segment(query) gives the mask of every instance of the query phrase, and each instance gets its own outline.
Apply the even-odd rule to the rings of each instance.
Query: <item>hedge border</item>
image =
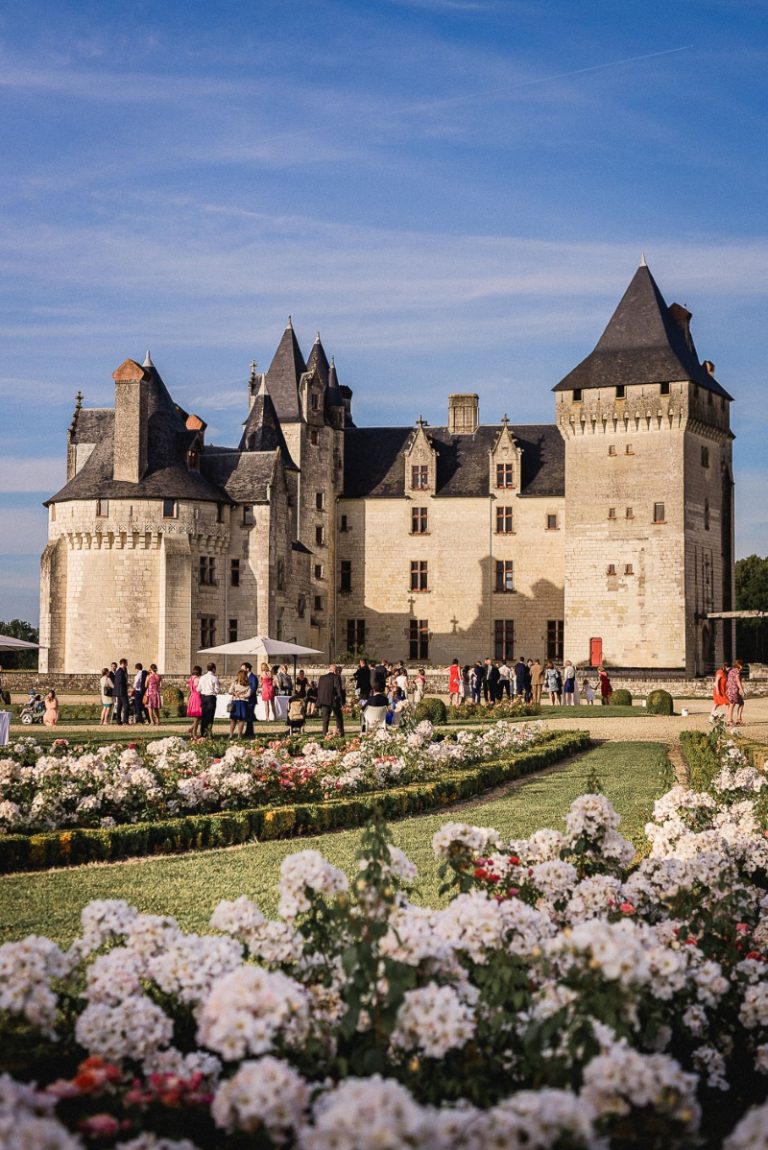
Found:
[[[328,801],[189,816],[155,822],[119,825],[115,827],[77,829],[26,835],[7,835],[0,837],[0,874],[36,870],[216,848],[240,844],[255,839],[264,841],[303,836],[364,825],[377,807],[389,821],[452,805],[519,777],[537,772],[587,748],[593,743],[587,731],[555,732],[545,741],[506,760],[495,760],[464,769],[447,770],[439,779]]]
[[[720,771],[722,764],[712,744],[712,732],[685,730],[680,735],[681,752],[687,768],[689,785],[695,789],[708,789],[712,780]],[[762,769],[764,763],[768,758],[768,747],[753,740],[739,739],[737,745],[755,768]]]

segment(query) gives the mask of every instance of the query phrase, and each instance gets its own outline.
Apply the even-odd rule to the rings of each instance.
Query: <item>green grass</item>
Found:
[[[46,935],[66,944],[77,934],[81,906],[96,898],[124,898],[144,912],[173,914],[186,930],[204,930],[217,901],[245,894],[271,915],[276,909],[276,887],[281,861],[296,850],[318,848],[328,860],[352,874],[360,831],[352,831],[311,838],[255,844],[185,856],[114,864],[98,864],[69,870],[10,876],[0,879],[0,939],[16,939],[32,933]],[[393,825],[393,839],[419,867],[420,880],[414,899],[431,905],[439,902],[436,863],[430,847],[433,833],[449,819],[496,827],[505,837],[522,837],[543,826],[562,828],[562,820],[574,798],[583,792],[590,771],[598,773],[604,792],[623,817],[621,831],[638,845],[643,843],[643,826],[650,814],[654,799],[671,785],[666,750],[663,744],[626,742],[601,746],[563,765],[524,780],[501,797],[478,800],[437,814],[404,820]]]

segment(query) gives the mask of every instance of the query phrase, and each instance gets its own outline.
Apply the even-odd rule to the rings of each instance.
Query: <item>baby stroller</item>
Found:
[[[45,711],[45,706],[42,698],[40,694],[30,689],[28,702],[23,707],[20,713],[20,719],[23,725],[31,725],[37,723],[42,724]]]

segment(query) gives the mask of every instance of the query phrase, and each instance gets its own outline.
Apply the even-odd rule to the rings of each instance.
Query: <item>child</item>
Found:
[[[303,730],[305,723],[307,707],[305,699],[295,692],[289,700],[286,716],[286,722],[291,735],[298,734]]]
[[[585,702],[590,705],[594,705],[595,693],[594,689],[590,683],[588,678],[584,678],[582,686],[582,692]]]

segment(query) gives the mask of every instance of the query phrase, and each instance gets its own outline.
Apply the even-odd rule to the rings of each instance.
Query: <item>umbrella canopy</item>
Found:
[[[0,635],[0,651],[5,650],[39,649],[39,645],[34,643],[18,639],[12,636]]]
[[[292,656],[296,657],[301,655],[322,654],[319,650],[306,647],[290,642],[257,635],[251,638],[198,650],[202,654],[216,654],[238,656],[255,655],[268,656]]]

